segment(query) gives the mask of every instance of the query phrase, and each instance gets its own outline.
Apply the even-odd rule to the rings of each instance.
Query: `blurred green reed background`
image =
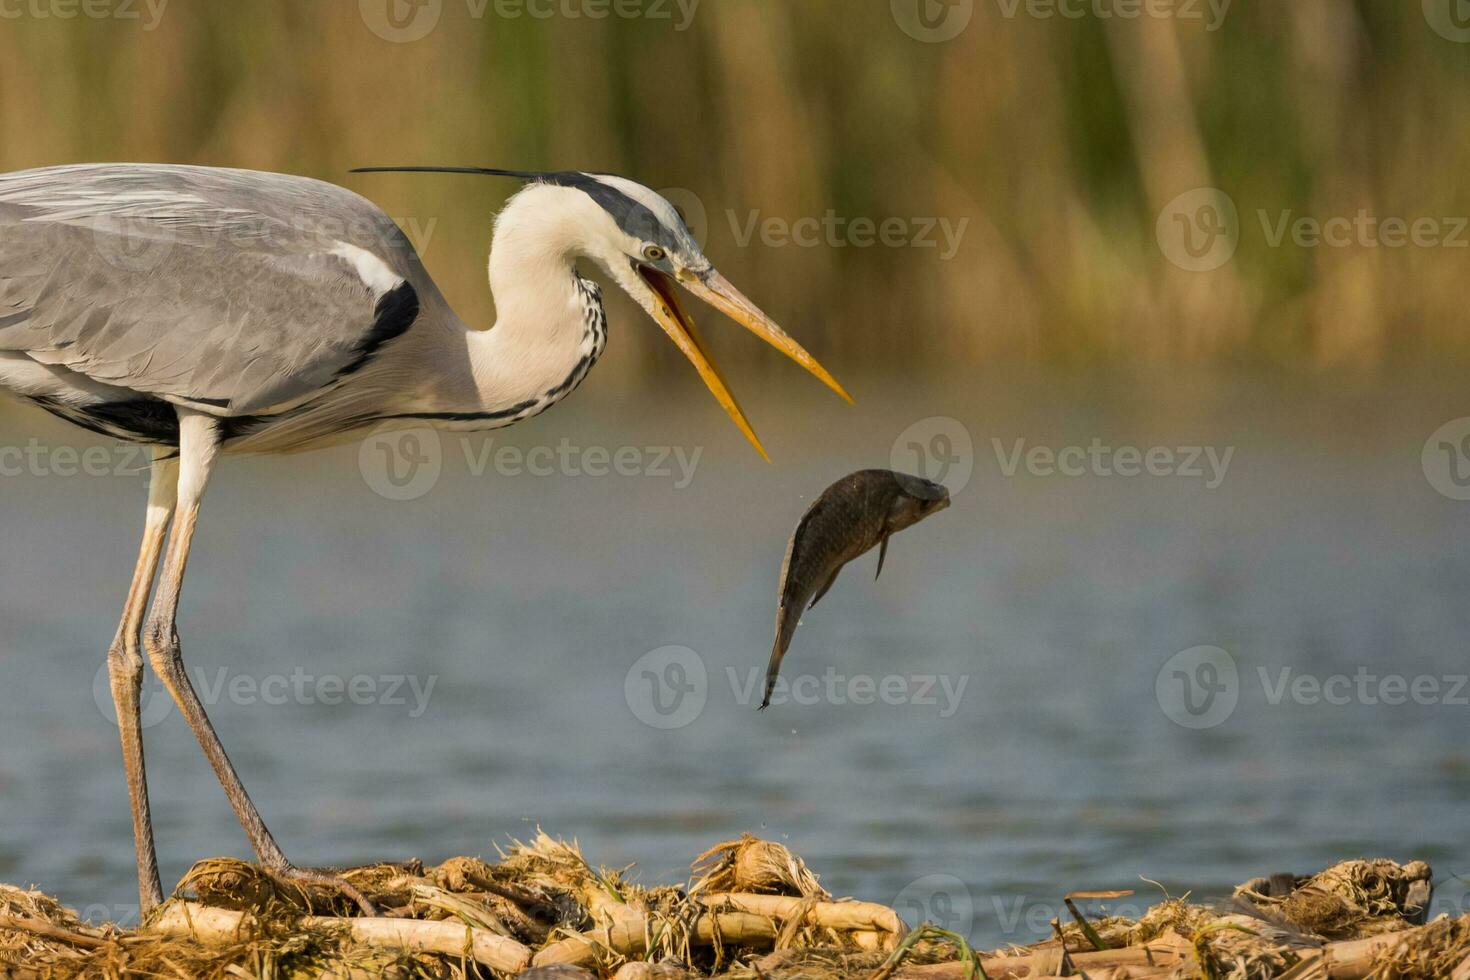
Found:
[[[1461,363],[1470,353],[1465,297],[1470,237],[1455,217],[1470,214],[1470,48],[1453,0],[1241,0],[1147,0],[1157,15],[1127,17],[1143,0],[359,0],[0,0],[0,164],[6,170],[86,160],[169,161],[280,170],[342,182],[378,201],[409,230],[456,307],[472,323],[494,321],[483,272],[490,216],[514,185],[498,179],[347,175],[353,165],[425,163],[592,169],[620,172],[703,205],[709,255],[840,374],[1031,361],[1086,366],[1217,366],[1379,375],[1408,365]],[[1170,262],[1155,225],[1180,193],[1215,186],[1239,208],[1238,251],[1218,269],[1191,272]],[[1435,221],[1440,244],[1387,245],[1359,235],[1341,245],[1272,244],[1270,229],[1285,219],[1352,217]],[[905,244],[856,246],[851,225],[797,246],[760,229],[829,214],[846,221],[899,219]],[[616,364],[624,383],[667,368],[678,356],[645,330]],[[730,330],[711,331],[722,356],[769,368],[773,360]],[[914,26],[969,17],[955,37],[924,40]]]

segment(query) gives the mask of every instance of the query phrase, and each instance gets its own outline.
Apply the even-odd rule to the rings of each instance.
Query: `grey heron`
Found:
[[[162,902],[147,790],[139,710],[144,653],[197,738],[264,869],[279,881],[335,887],[369,913],[372,905],[337,873],[296,867],[285,857],[242,785],[185,671],[176,622],[184,576],[206,486],[224,454],[290,452],[330,445],[380,426],[433,424],[463,431],[504,427],[543,412],[578,386],[607,345],[607,327],[599,287],[578,272],[578,259],[593,263],[646,310],[690,361],[725,411],[763,456],[764,451],[679,300],[676,283],[771,343],[847,399],[845,391],[803,348],[715,270],[669,201],[638,182],[601,173],[505,171],[487,168],[368,168],[489,174],[525,181],[496,217],[488,272],[498,318],[492,330],[471,329],[453,313],[400,228],[373,203],[339,186],[297,176],[186,166],[102,164],[55,167],[0,175],[0,387],[87,430],[152,447],[152,466],[142,544],[107,660],[129,790],[142,909]]]

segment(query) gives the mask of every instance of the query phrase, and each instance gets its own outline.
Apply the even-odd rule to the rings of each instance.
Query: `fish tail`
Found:
[[[763,710],[769,706],[771,697],[778,676],[780,665],[786,651],[786,646],[782,632],[778,630],[777,638],[774,644],[768,665],[764,688],[763,699],[757,710]]]

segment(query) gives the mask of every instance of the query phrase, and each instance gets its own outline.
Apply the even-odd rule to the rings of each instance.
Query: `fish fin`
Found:
[[[879,558],[877,568],[875,575],[875,581],[880,577],[883,567],[890,535],[885,533],[881,540]]]
[[[826,581],[817,592],[807,607],[809,609],[814,608],[818,602],[831,588],[841,570],[841,565],[832,572],[832,573]]]

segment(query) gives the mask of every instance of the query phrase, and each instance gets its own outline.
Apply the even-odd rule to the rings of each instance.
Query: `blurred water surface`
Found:
[[[228,461],[209,496],[181,618],[186,658],[245,782],[288,855],[318,865],[484,852],[537,828],[579,840],[594,863],[638,865],[645,882],[682,880],[689,857],[743,830],[780,839],[804,856],[833,891],[902,905],[994,944],[1037,936],[1069,889],[1133,887],[1219,895],[1245,877],[1367,854],[1433,862],[1444,908],[1464,904],[1465,812],[1470,802],[1469,691],[1448,689],[1467,669],[1470,506],[1436,493],[1420,466],[1428,434],[1468,410],[1453,390],[1418,383],[1351,391],[1203,377],[1162,384],[1014,374],[908,388],[857,383],[857,410],[810,391],[793,373],[745,395],[777,465],[762,465],[689,383],[637,400],[598,386],[523,427],[483,436],[443,437],[443,475],[423,497],[395,502],[372,490],[356,446],[297,458]],[[4,478],[0,615],[0,880],[38,884],[96,917],[128,917],[135,893],[126,789],[100,670],[136,548],[145,485],[138,476],[57,476],[55,446],[101,446],[32,412],[0,415],[0,446],[40,446],[42,461]],[[931,415],[951,418],[973,445],[972,476],[949,511],[893,540],[882,581],[872,583],[873,555],[851,568],[796,635],[788,676],[937,677],[935,703],[861,704],[861,686],[758,713],[742,692],[767,657],[777,574],[789,529],[813,494],[851,468],[886,464],[899,433]],[[234,819],[186,726],[158,699],[144,737],[165,881],[207,854],[249,855]],[[1015,443],[1052,448],[1208,446],[1234,454],[1218,488],[1199,478],[1005,474]],[[1237,707],[1212,728],[1190,729],[1169,720],[1155,689],[1171,656],[1201,644],[1226,649],[1238,668]],[[691,648],[705,671],[704,704],[681,728],[653,728],[639,658],[669,644]],[[1355,676],[1444,679],[1438,704],[1272,697],[1282,678]],[[496,450],[563,447],[573,466],[599,465],[594,446],[650,469],[667,446],[698,462],[684,487],[677,458],[643,476],[525,475]]]

